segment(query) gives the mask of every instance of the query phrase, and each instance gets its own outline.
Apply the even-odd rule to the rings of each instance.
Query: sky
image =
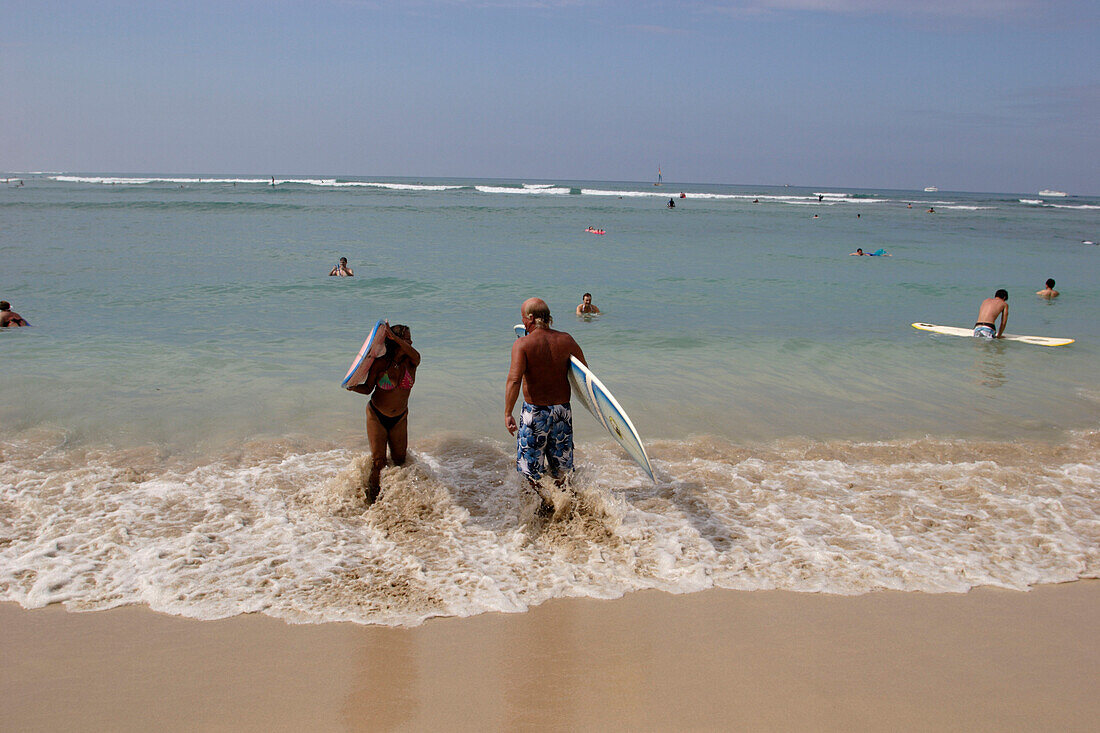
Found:
[[[653,180],[660,165],[666,182],[919,189],[933,184],[945,191],[1100,193],[1100,2],[1093,0],[714,0],[663,2],[607,0],[220,0],[215,2],[0,0],[0,171],[505,178],[528,180]]]

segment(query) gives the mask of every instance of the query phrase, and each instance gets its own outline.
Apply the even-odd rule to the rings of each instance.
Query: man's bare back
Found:
[[[1008,309],[1007,292],[1003,290],[998,290],[994,297],[983,300],[980,306],[976,325],[987,324],[991,327],[995,327],[997,318],[1002,318],[995,337],[1000,338],[1003,334],[1007,321]]]
[[[512,367],[509,374],[510,381],[517,371],[522,378],[522,389],[524,398],[529,404],[544,405],[561,404],[569,401],[571,392],[568,377],[570,357],[577,356],[583,363],[583,355],[578,344],[568,333],[540,327],[529,332],[528,336],[517,340],[513,345]]]
[[[587,366],[583,353],[576,341],[568,333],[554,330],[550,327],[549,309],[541,299],[532,298],[525,301],[521,309],[521,317],[528,334],[515,342],[512,347],[510,368],[506,383],[505,406],[505,423],[509,432],[514,434],[517,428],[512,412],[522,388],[524,399],[530,405],[556,405],[568,402],[571,394],[568,378],[570,357],[575,356]]]

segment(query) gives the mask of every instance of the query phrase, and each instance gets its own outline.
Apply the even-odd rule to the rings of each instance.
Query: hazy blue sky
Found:
[[[428,176],[649,180],[660,163],[667,181],[913,188],[1024,192],[1050,187],[1077,193],[1100,193],[1100,2],[1046,0],[703,0],[691,2],[407,0],[403,2],[251,0],[209,2],[0,0],[0,170]]]

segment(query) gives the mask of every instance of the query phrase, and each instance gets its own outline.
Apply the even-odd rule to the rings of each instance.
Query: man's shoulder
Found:
[[[572,341],[574,340],[570,333],[565,331],[557,330],[550,329],[548,333],[550,338],[565,341],[565,340]]]

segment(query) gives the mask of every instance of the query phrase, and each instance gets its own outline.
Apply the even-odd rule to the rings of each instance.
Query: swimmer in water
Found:
[[[1055,281],[1052,277],[1046,280],[1044,289],[1036,292],[1036,295],[1049,300],[1059,296],[1059,292],[1054,289]]]
[[[0,301],[0,328],[13,327],[24,327],[29,325],[26,320],[22,318],[19,314],[11,310],[10,302],[6,301]]]
[[[596,315],[600,314],[600,309],[592,303],[592,294],[585,292],[582,297],[582,302],[576,307],[576,313],[578,316],[583,315],[594,314]]]
[[[338,265],[334,266],[330,272],[329,276],[349,277],[354,275],[353,271],[347,266],[347,257],[341,257],[339,261]]]

